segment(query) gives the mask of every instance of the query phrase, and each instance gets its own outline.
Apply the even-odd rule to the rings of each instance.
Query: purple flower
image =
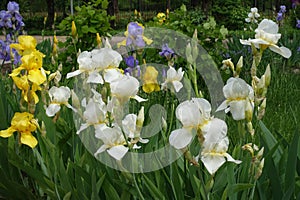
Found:
[[[297,50],[297,52],[300,52],[300,45]]]
[[[298,28],[300,28],[300,20],[298,18],[296,26]]]
[[[128,35],[126,41],[126,46],[133,45],[137,46],[138,47],[143,47],[145,46],[145,42],[143,38],[143,27],[138,24],[139,23],[134,22],[130,22],[127,27]]]
[[[7,5],[7,9],[8,11],[13,13],[18,12],[19,12],[19,4],[13,1],[12,2],[10,1]]]
[[[163,44],[162,49],[161,53],[160,51],[159,54],[160,56],[164,56],[169,59],[174,55],[174,51],[170,48],[169,49],[168,44]]]
[[[286,6],[285,5],[281,5],[280,7],[280,11],[278,12],[282,13],[285,13],[286,11]]]
[[[141,35],[143,34],[143,29],[138,23],[134,22],[130,22],[128,25],[128,34],[134,37],[138,37],[136,36]]]
[[[276,20],[278,21],[281,21],[283,18],[283,13],[280,12],[278,13],[277,14]]]
[[[126,65],[130,67],[131,68],[133,68],[139,64],[139,61],[134,58],[133,56],[128,56],[130,57],[125,58],[125,61]]]

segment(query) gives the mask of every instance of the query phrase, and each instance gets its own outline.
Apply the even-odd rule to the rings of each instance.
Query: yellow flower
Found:
[[[20,55],[27,55],[34,51],[36,47],[37,43],[36,39],[34,37],[26,35],[23,35],[18,37],[19,44],[17,43],[11,44],[10,47],[16,49]]]
[[[11,124],[11,125],[8,129],[0,131],[0,136],[6,138],[12,136],[13,132],[18,132],[20,135],[20,143],[30,146],[32,148],[34,148],[37,144],[38,143],[36,139],[32,134],[31,132],[34,132],[37,128],[37,123],[33,117],[35,117],[31,114],[26,112],[21,113],[17,112],[12,119]]]
[[[157,81],[158,71],[152,66],[148,66],[146,69],[145,74],[144,72],[143,79],[144,83],[142,88],[144,92],[149,93],[153,92],[154,91],[159,91],[160,89],[159,85]]]
[[[157,16],[159,23],[163,23],[165,21],[166,17],[167,16],[163,13],[158,13]]]

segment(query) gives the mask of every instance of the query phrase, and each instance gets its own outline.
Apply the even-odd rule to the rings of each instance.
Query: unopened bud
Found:
[[[98,48],[100,48],[102,43],[101,37],[100,37],[99,33],[96,33],[96,39]]]
[[[264,117],[266,106],[266,98],[264,98],[261,104],[258,108],[258,117],[256,118],[261,119],[262,119],[263,115]]]
[[[162,118],[162,127],[163,131],[167,132],[165,131],[167,131],[167,123],[165,119],[164,118],[163,116]]]
[[[268,87],[270,85],[271,77],[271,73],[270,66],[269,63],[264,74],[265,78],[265,87]]]
[[[222,62],[224,66],[225,69],[225,66],[229,67],[232,71],[233,73],[235,71],[234,66],[234,65],[231,60],[231,58],[227,59],[222,61]]]
[[[253,128],[252,122],[248,122],[247,125],[247,129],[249,132],[252,137],[255,133],[255,132]]]
[[[80,108],[80,101],[77,95],[74,91],[75,90],[71,90],[71,93],[72,105],[74,108],[79,110]]]
[[[242,55],[239,59],[237,64],[236,65],[236,74],[239,75],[243,66],[243,57]]]
[[[142,106],[138,114],[137,118],[137,122],[136,123],[137,127],[141,127],[140,128],[143,126],[144,120],[144,106]]]
[[[264,147],[262,147],[257,154],[257,159],[261,159],[263,155],[264,151]]]
[[[186,56],[188,63],[193,64],[194,60],[193,59],[191,45],[192,44],[188,43],[186,49]]]
[[[73,38],[77,38],[77,31],[76,26],[74,21],[72,21],[72,27],[71,31],[72,35]]]

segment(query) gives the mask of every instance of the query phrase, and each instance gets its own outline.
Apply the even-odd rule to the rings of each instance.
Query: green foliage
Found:
[[[75,8],[76,12],[73,16],[68,16],[59,24],[58,28],[63,31],[67,33],[71,33],[71,27],[72,21],[74,21],[77,29],[78,39],[78,46],[82,51],[86,50],[90,50],[95,47],[96,39],[96,33],[98,33],[102,36],[105,36],[110,29],[110,20],[114,18],[108,15],[106,10],[108,6],[108,0],[93,0],[82,6],[78,6]]]
[[[250,8],[246,3],[240,0],[231,0],[227,1],[217,0],[216,2],[215,0],[212,9],[212,14],[216,19],[219,22],[227,28],[231,30],[239,30],[244,28],[244,23],[247,16],[249,12]]]

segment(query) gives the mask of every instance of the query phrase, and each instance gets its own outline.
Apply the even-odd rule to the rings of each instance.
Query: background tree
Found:
[[[47,21],[48,25],[52,26],[54,22],[55,5],[55,1],[53,0],[46,0],[47,4],[48,21],[48,23]]]

